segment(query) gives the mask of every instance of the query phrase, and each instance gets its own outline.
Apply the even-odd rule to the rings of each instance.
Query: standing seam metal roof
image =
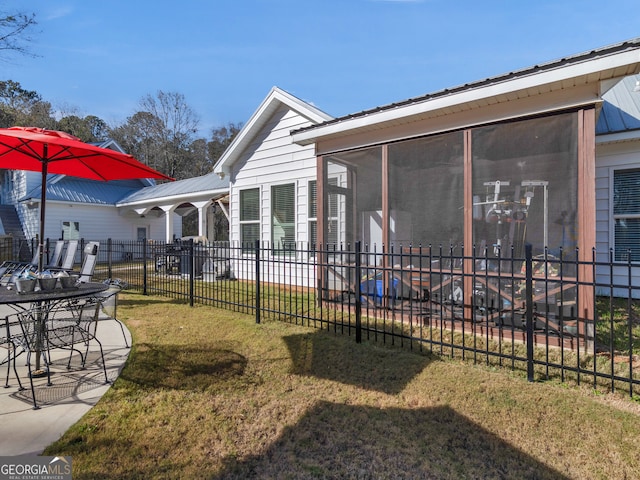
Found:
[[[222,179],[216,174],[210,173],[205,175],[188,179],[175,181],[147,187],[132,193],[124,198],[120,199],[118,203],[129,203],[155,199],[210,191],[225,190],[229,190],[229,178]]]
[[[596,125],[596,134],[599,135],[623,132],[625,131],[640,130],[640,91],[635,91],[636,87],[640,85],[640,75],[634,75],[624,78],[603,95],[603,103],[601,112]]]
[[[319,124],[295,130],[292,134],[309,131],[322,127],[335,124],[402,107],[423,102],[437,98],[496,84],[569,65],[581,63],[592,59],[639,48],[640,44],[640,37],[627,41],[552,61],[478,81],[438,91],[418,97],[411,98],[403,101],[386,105],[336,118]]]

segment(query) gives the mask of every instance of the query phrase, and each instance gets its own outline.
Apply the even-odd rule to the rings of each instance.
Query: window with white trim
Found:
[[[296,239],[295,232],[295,184],[275,185],[271,187],[271,221],[272,243],[274,251],[290,251],[295,250],[295,243]]]
[[[76,240],[80,239],[79,226],[79,222],[69,221],[62,221],[62,240]]]
[[[309,236],[308,240],[309,244],[309,250],[314,249],[318,247],[317,242],[317,180],[312,180],[308,182],[308,222],[309,226],[308,230]]]
[[[614,170],[613,175],[613,203],[614,261],[640,261],[640,169],[626,169],[624,170]]]
[[[255,241],[260,239],[260,191],[259,187],[240,191],[240,239],[243,249],[251,250],[255,243]]]

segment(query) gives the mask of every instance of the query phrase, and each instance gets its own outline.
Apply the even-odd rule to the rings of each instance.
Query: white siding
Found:
[[[104,206],[58,202],[47,202],[45,228],[45,238],[56,239],[60,238],[62,233],[62,223],[66,221],[79,222],[81,238],[88,240],[105,240],[109,238],[120,240],[136,240],[137,227],[147,227],[149,232],[149,239],[164,241],[165,235],[165,222],[164,215],[157,217],[148,214],[144,219],[138,216],[122,215],[114,206]],[[30,214],[28,225],[34,230],[32,237],[37,232],[39,217],[39,208],[28,209]]]
[[[240,242],[239,217],[239,191],[248,188],[261,187],[261,226],[261,240],[267,242],[271,242],[270,212],[271,186],[291,183],[295,183],[297,204],[296,209],[296,242],[304,242],[308,240],[307,216],[308,182],[316,177],[316,159],[313,146],[303,147],[292,143],[289,131],[311,125],[310,121],[285,105],[281,105],[268,120],[263,127],[233,166],[230,189],[230,239],[235,242]]]
[[[609,249],[613,247],[613,234],[612,207],[613,193],[611,189],[613,178],[613,173],[616,169],[635,168],[640,167],[640,141],[604,145],[597,145],[596,158],[596,245],[598,262],[609,262]],[[628,268],[623,265],[616,265],[613,270],[613,280],[609,268],[597,267],[597,282],[602,285],[598,288],[600,294],[608,294],[609,290],[606,286],[612,281],[619,288],[614,288],[614,294],[618,296],[627,297],[629,292],[624,287],[628,285]],[[631,267],[632,286],[640,286],[640,267]],[[633,297],[640,297],[640,292],[634,290]]]

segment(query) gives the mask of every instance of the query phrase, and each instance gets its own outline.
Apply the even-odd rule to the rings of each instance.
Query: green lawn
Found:
[[[312,478],[395,479],[528,478],[623,479],[640,478],[640,458],[637,447],[640,436],[640,405],[624,396],[616,396],[554,382],[528,383],[522,373],[433,357],[374,344],[356,344],[353,338],[281,322],[266,321],[257,325],[252,317],[206,306],[191,307],[164,298],[129,293],[122,296],[118,312],[133,334],[134,345],[124,372],[98,404],[44,454],[73,456],[73,479],[143,479]]]

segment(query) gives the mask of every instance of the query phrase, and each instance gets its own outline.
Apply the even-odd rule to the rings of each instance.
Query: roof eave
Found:
[[[293,142],[302,145],[308,145],[324,138],[359,131],[383,128],[385,124],[413,121],[419,118],[427,118],[435,116],[440,112],[454,107],[458,110],[470,109],[491,98],[495,99],[511,97],[519,92],[536,92],[562,89],[567,86],[606,81],[640,72],[640,54],[638,47],[603,56],[569,63],[559,62],[558,66],[539,71],[536,66],[521,73],[497,77],[495,82],[491,83],[482,82],[476,86],[471,85],[467,88],[457,89],[448,95],[446,90],[437,95],[395,106],[383,107],[368,114],[354,115],[345,119],[292,132]]]
[[[601,134],[596,136],[596,145],[602,145],[627,142],[636,141],[640,140],[640,130],[628,130],[626,131],[617,132],[613,133]]]
[[[225,188],[213,189],[212,190],[184,193],[176,195],[169,195],[161,197],[149,198],[138,200],[121,202],[117,202],[115,207],[128,207],[141,206],[151,204],[160,204],[182,202],[187,202],[197,197],[215,197],[229,192],[229,187]]]

